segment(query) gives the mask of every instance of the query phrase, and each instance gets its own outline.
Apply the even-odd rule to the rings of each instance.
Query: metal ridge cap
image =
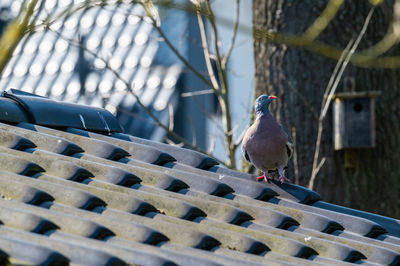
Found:
[[[60,102],[33,94],[13,89],[11,89],[6,92],[1,93],[3,97],[12,100],[23,114],[20,118],[21,121],[14,121],[16,118],[8,120],[5,118],[6,121],[11,122],[26,122],[26,120],[31,123],[54,128],[62,128],[71,127],[91,131],[98,132],[109,135],[115,132],[120,133],[124,131],[116,118],[108,111],[104,109],[95,107],[75,104],[74,103]]]

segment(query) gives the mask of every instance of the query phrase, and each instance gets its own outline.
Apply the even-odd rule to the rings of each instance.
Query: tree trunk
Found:
[[[380,90],[383,94],[376,100],[376,147],[356,151],[359,167],[348,169],[344,167],[344,151],[333,151],[332,136],[332,112],[331,107],[325,120],[320,156],[326,156],[326,161],[316,179],[315,188],[326,201],[393,217],[400,218],[400,95],[400,70],[357,68],[349,64],[342,78],[351,78],[354,82],[356,91],[365,91]],[[261,94],[277,95],[278,99],[270,108],[278,121],[284,125],[295,137],[297,161],[289,164],[288,176],[296,183],[307,187],[311,174],[317,131],[318,119],[322,98],[329,79],[337,62],[301,49],[268,43],[255,39],[254,44],[256,79],[255,97]],[[253,0],[253,17],[254,27],[289,34],[301,34],[311,25],[325,7],[328,1],[257,0]],[[347,0],[334,19],[317,39],[344,50],[350,39],[357,37],[371,7],[368,1],[361,0],[355,1]],[[358,50],[371,46],[382,38],[388,30],[393,8],[386,3],[376,9]],[[345,91],[344,86],[339,85],[337,92]],[[392,49],[391,54],[397,52]]]

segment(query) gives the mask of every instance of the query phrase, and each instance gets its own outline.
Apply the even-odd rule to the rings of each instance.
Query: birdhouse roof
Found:
[[[381,91],[356,91],[352,92],[343,92],[337,93],[333,95],[333,99],[344,99],[363,98],[375,98],[381,95]]]

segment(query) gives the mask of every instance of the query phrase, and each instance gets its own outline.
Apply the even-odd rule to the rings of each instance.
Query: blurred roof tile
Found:
[[[141,122],[149,118],[145,112],[140,112],[137,101],[124,102],[124,98],[112,97],[119,93],[130,94],[130,90],[134,90],[147,107],[156,109],[155,115],[164,122],[168,124],[168,103],[176,110],[178,102],[173,100],[173,95],[177,95],[178,80],[182,72],[180,66],[162,66],[155,63],[158,44],[152,25],[144,21],[141,16],[145,13],[141,5],[116,1],[113,7],[99,5],[78,9],[71,13],[65,12],[75,4],[81,5],[76,1],[54,0],[44,2],[39,8],[39,21],[49,17],[60,16],[50,26],[50,30],[41,29],[23,38],[17,47],[12,58],[5,68],[0,85],[3,89],[16,88],[62,101],[88,104],[114,110],[113,111],[126,129],[128,133],[138,136],[148,136],[161,140],[165,132],[152,133],[156,128],[152,126],[141,127],[136,123],[131,124],[133,119]],[[10,18],[17,15],[22,0],[1,2],[0,6],[9,10]],[[114,71],[120,73],[119,78],[116,77]],[[171,88],[165,92],[164,87]]]

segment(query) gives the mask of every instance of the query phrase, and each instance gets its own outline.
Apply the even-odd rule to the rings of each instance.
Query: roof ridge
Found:
[[[0,113],[0,121],[16,123],[23,122],[28,122],[34,124],[55,128],[66,128],[71,127],[100,133],[109,135],[113,133],[120,133],[124,131],[116,118],[108,111],[101,108],[76,104],[75,103],[59,102],[48,98],[14,89],[11,89],[2,93],[0,99],[0,103],[7,99],[11,100],[2,109],[6,109]],[[13,112],[16,106],[19,110],[18,115],[8,115]]]

